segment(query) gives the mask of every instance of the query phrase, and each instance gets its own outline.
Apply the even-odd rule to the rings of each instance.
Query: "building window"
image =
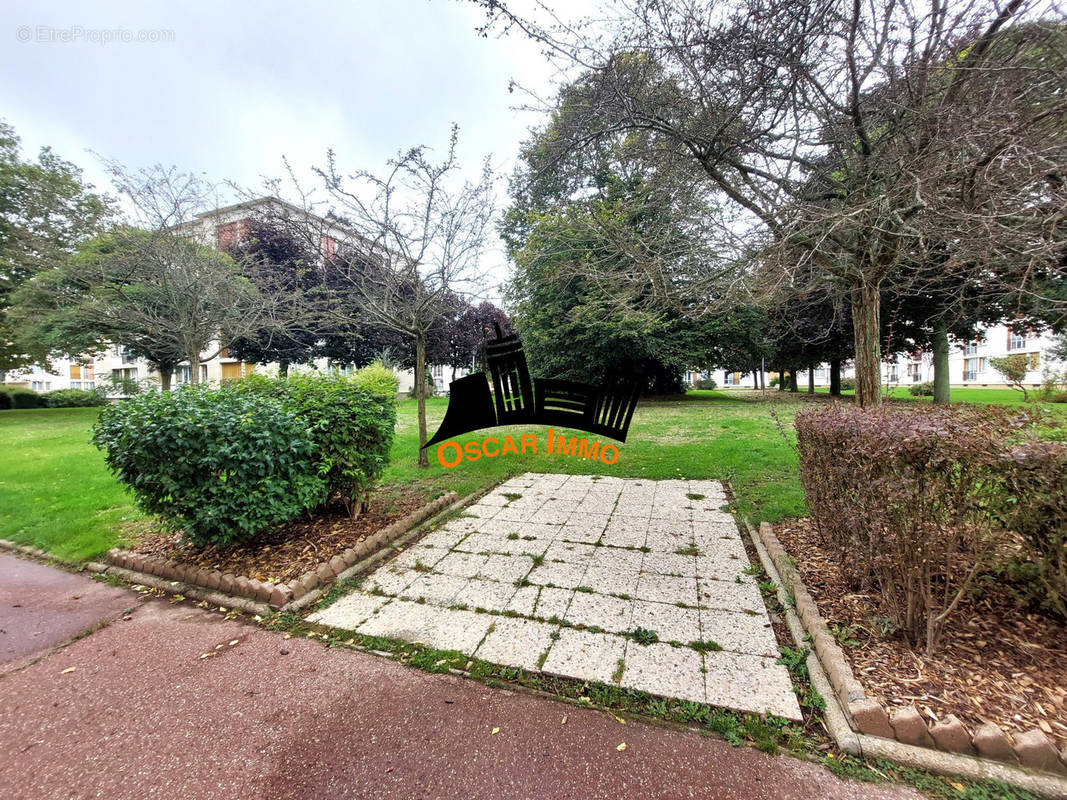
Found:
[[[986,370],[986,358],[971,358],[964,360],[964,381],[976,381],[978,375]]]
[[[443,365],[432,365],[432,376],[435,378],[443,378]]]
[[[888,373],[888,382],[894,383],[899,381],[898,365],[894,364],[889,366]]]
[[[1023,350],[1026,346],[1026,339],[1025,335],[1009,331],[1007,351]]]
[[[113,378],[116,382],[123,381],[138,381],[138,368],[124,368],[122,369],[112,369],[112,374]]]
[[[208,380],[208,369],[207,365],[200,365],[200,381],[205,384]]]
[[[919,382],[921,379],[921,364],[915,363],[907,364],[907,373],[912,382]]]
[[[87,390],[91,390],[95,389],[95,381],[88,380],[90,381],[84,381],[83,388]]]
[[[51,391],[51,382],[41,381],[31,381],[31,389],[34,391]]]
[[[977,355],[978,344],[977,340],[972,340],[967,343],[965,350],[966,355]]]
[[[187,365],[177,366],[174,372],[174,379],[177,384],[188,384],[191,380],[191,368]]]
[[[82,382],[79,380],[71,380],[68,388],[75,389],[82,389]]]

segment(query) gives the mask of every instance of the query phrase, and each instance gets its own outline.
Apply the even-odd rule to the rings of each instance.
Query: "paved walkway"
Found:
[[[314,641],[292,639],[191,607],[156,600],[139,605],[128,622],[117,622],[0,679],[0,794],[13,800],[65,798],[311,798],[584,798],[907,798],[921,797],[912,790],[839,781],[822,767],[785,756],[775,757],[699,735],[636,723],[619,724],[613,716],[445,675],[430,675],[369,654],[327,649]],[[10,610],[0,607],[0,628],[10,624]]]
[[[370,635],[394,637],[473,655],[494,663],[643,690],[659,695],[799,720],[801,716],[786,667],[776,663],[778,652],[770,621],[732,515],[722,509],[727,499],[718,481],[645,481],[593,476],[527,474],[503,484],[464,513],[375,571],[359,589],[308,619]]]
[[[0,674],[20,666],[78,635],[120,615],[122,611],[136,605],[139,600],[127,591],[107,586],[82,575],[75,575],[4,553],[0,553]]]

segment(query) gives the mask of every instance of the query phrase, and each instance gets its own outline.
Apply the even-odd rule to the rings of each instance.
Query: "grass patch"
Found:
[[[675,555],[686,556],[697,556],[701,555],[701,551],[694,543],[685,547],[679,548],[675,550]]]
[[[723,649],[722,645],[712,640],[701,640],[697,641],[689,642],[689,647],[701,653],[722,651]]]

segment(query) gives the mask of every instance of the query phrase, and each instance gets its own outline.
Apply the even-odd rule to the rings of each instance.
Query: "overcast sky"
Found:
[[[487,154],[503,172],[510,172],[520,142],[541,117],[512,109],[524,101],[507,90],[511,79],[547,94],[556,76],[535,45],[517,36],[485,39],[474,32],[485,16],[475,4],[453,0],[376,0],[280,2],[271,0],[182,3],[149,1],[56,3],[5,0],[4,77],[0,84],[0,115],[16,128],[28,156],[47,143],[62,156],[79,164],[98,187],[107,184],[89,149],[135,168],[158,162],[255,187],[263,175],[279,175],[283,153],[299,170],[322,162],[326,149],[333,146],[343,167],[377,169],[399,149],[419,144],[443,148],[452,122],[459,124],[462,165],[474,172]],[[102,41],[115,30],[160,41]],[[503,256],[498,249],[486,259],[502,275]]]

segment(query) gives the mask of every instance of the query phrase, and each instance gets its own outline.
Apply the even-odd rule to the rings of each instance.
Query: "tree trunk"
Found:
[[[760,385],[759,388],[765,392],[766,387],[765,378],[765,374],[761,366],[759,373],[759,381]]]
[[[815,369],[815,364],[808,364],[808,394],[815,394],[815,379],[814,375]]]
[[[796,369],[794,368],[789,370],[789,391],[792,393],[798,393],[798,385]]]
[[[424,468],[429,466],[428,455],[424,447],[427,441],[426,404],[426,349],[425,334],[420,331],[416,336],[416,352],[415,375],[419,437],[419,448],[418,467]]]
[[[786,389],[787,379],[785,370],[780,370],[778,377],[778,390],[783,393]]]
[[[856,401],[860,407],[879,407],[882,402],[881,394],[880,307],[880,293],[878,283],[863,283],[852,288],[851,293],[855,351],[856,391]]]
[[[279,362],[278,375],[283,378],[287,376],[288,374],[290,363],[284,360]]]
[[[173,373],[173,369],[169,368],[159,368],[161,388],[163,392],[167,392],[171,390],[172,377]]]
[[[939,404],[950,404],[950,384],[949,343],[947,326],[940,322],[934,330],[932,340],[934,376],[934,387],[933,402]]]
[[[759,383],[759,376],[756,370],[753,370],[752,374],[753,376],[753,387],[756,391],[760,388]]]
[[[455,382],[456,380],[456,376],[457,368],[455,364],[452,365],[451,382]]]
[[[189,359],[190,366],[190,383],[196,385],[200,383],[200,356],[199,352],[190,354]]]
[[[830,368],[830,379],[829,394],[832,396],[841,396],[841,360],[836,358],[830,360],[829,364]]]

